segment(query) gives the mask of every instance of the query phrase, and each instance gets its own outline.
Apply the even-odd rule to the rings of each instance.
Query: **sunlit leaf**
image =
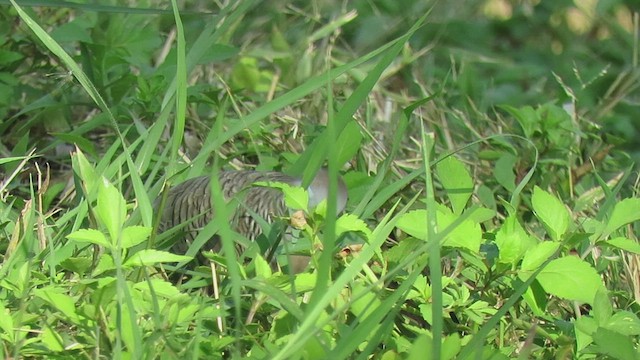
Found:
[[[437,164],[436,169],[439,179],[446,191],[447,196],[450,200],[453,211],[456,214],[461,214],[472,195],[474,185],[468,171],[462,162],[453,156],[449,156]]]
[[[127,249],[143,242],[148,238],[150,234],[152,229],[148,227],[140,226],[130,226],[123,229],[122,233],[122,237],[121,244],[123,249]]]
[[[62,293],[60,289],[49,287],[37,289],[33,290],[34,295],[46,301],[51,306],[61,312],[69,322],[76,324],[81,324],[80,318],[76,310],[74,299],[67,295]]]
[[[521,266],[521,271],[523,276],[521,277],[523,281],[529,277],[530,273],[534,271],[546,261],[555,254],[561,244],[549,241],[539,243],[530,250],[525,253]]]
[[[579,301],[583,303],[592,304],[594,303],[596,292],[604,286],[601,277],[591,265],[577,257],[573,256],[568,256],[553,260],[538,274],[537,279],[546,291],[551,294],[564,299]]]
[[[67,234],[67,238],[74,241],[84,243],[90,243],[108,248],[111,248],[111,243],[107,239],[103,233],[97,230],[93,229],[80,229],[68,235]]]
[[[509,263],[514,264],[519,261],[526,252],[534,246],[536,245],[536,241],[526,233],[518,221],[517,216],[513,215],[509,215],[495,235],[495,242],[499,250],[499,254],[498,261],[502,263]]]
[[[120,235],[122,227],[126,218],[126,202],[118,190],[111,184],[107,180],[103,178],[101,184],[98,189],[98,198],[96,212],[101,222],[106,228],[110,236],[111,242],[115,245],[117,240]]]
[[[616,204],[607,224],[604,232],[605,236],[623,226],[632,222],[640,220],[640,198],[628,198],[616,203]]]
[[[537,217],[544,225],[552,239],[556,241],[560,241],[568,229],[571,222],[571,215],[567,209],[556,197],[536,186],[535,185],[531,201],[533,208]]]
[[[169,252],[156,250],[152,249],[146,249],[138,252],[133,255],[125,261],[124,266],[128,267],[145,266],[152,266],[161,263],[167,263],[176,262],[187,261],[192,259],[192,257],[181,255],[177,255]]]
[[[361,232],[368,240],[372,235],[371,231],[368,227],[366,223],[356,216],[352,214],[345,214],[336,220],[336,235],[338,236],[346,232]]]
[[[606,244],[610,245],[623,250],[629,252],[636,254],[640,254],[640,244],[636,241],[627,238],[621,237],[616,238],[605,241]]]

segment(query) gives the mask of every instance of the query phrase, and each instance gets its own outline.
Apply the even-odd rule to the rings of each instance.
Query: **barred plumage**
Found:
[[[275,217],[287,215],[287,210],[282,192],[275,188],[252,185],[257,182],[280,182],[295,186],[301,186],[301,180],[278,172],[263,172],[246,170],[244,171],[220,171],[219,176],[220,185],[224,198],[228,201],[237,197],[239,204],[234,214],[231,224],[235,231],[251,240],[255,240],[262,232],[258,222],[251,214],[254,213],[271,224]],[[159,232],[163,232],[175,226],[191,221],[185,228],[184,241],[177,241],[172,249],[175,253],[184,254],[201,229],[215,218],[211,205],[210,182],[210,176],[201,176],[178,184],[169,190],[159,226]],[[325,169],[321,169],[318,173],[308,189],[310,197],[310,206],[314,206],[326,198],[328,193],[328,175]],[[338,197],[338,211],[341,212],[346,204],[347,197],[346,188],[343,182],[339,178]],[[212,238],[204,245],[203,250],[220,251],[220,243],[217,238]]]

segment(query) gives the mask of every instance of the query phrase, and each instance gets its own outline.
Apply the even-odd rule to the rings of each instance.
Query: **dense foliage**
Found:
[[[639,57],[640,22],[635,1],[470,0],[466,1],[383,0],[229,1],[173,0],[44,2],[0,1],[0,358],[84,358],[429,359],[580,358],[639,359],[640,313],[640,201],[636,160],[640,160]],[[307,240],[313,266],[297,276],[271,268],[255,246],[240,260],[233,253],[209,254],[213,267],[188,268],[184,255],[167,252],[173,237],[158,233],[152,202],[174,183],[221,169],[280,170],[310,180],[322,164],[342,175],[350,193],[346,212],[335,217],[323,207],[309,210],[303,192],[286,189],[290,208],[306,212],[306,224],[290,231]],[[200,237],[218,232],[226,248],[233,248],[234,234],[228,222],[220,221]],[[188,272],[189,281],[176,283],[174,274]]]

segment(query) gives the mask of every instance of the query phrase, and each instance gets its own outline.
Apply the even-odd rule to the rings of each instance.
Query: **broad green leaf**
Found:
[[[547,305],[547,294],[537,281],[534,281],[527,289],[522,296],[530,308],[534,315],[542,317],[546,316],[545,310]],[[520,279],[514,279],[511,286],[516,287]]]
[[[169,299],[173,297],[177,296],[181,294],[179,290],[171,283],[167,281],[161,279],[155,278],[151,278],[151,279],[139,282],[134,285],[135,289],[148,293],[150,292],[152,287],[154,293],[159,296],[165,298]]]
[[[482,240],[482,234],[480,226],[468,218],[449,232],[442,244],[444,246],[460,248],[465,248],[477,254]],[[402,215],[397,222],[397,227],[416,238],[426,241],[428,236],[427,227],[427,214],[426,210],[414,210]],[[437,213],[438,226],[441,232],[455,221],[459,217],[443,206],[439,206]]]
[[[376,311],[381,302],[376,293],[360,281],[357,281],[352,284],[352,294],[357,298],[351,302],[350,311],[361,321],[367,318],[371,313]]]
[[[297,210],[308,210],[309,198],[308,192],[301,187],[295,187],[289,186],[285,184],[282,188],[282,190],[284,193],[285,204],[289,208]]]
[[[308,210],[309,199],[309,195],[307,191],[301,187],[297,186],[292,186],[286,183],[280,182],[267,182],[262,181],[252,184],[255,186],[262,186],[274,188],[279,189],[283,192],[284,196],[285,203],[288,208],[296,210]]]
[[[626,336],[622,336],[618,333],[601,327],[597,329],[593,337],[594,342],[598,345],[597,350],[600,355],[608,355],[611,359],[626,360],[638,360],[637,351],[631,338]]]
[[[108,248],[111,248],[111,243],[107,239],[102,232],[94,229],[80,229],[68,235],[67,234],[67,238],[74,241],[82,243],[90,243]]]
[[[125,346],[129,349],[134,349],[138,346],[143,346],[137,343],[135,333],[135,329],[139,326],[129,314],[131,314],[129,305],[128,301],[121,304],[121,311],[123,315],[120,317],[121,321],[121,334],[122,340]],[[127,282],[127,287],[129,284]]]
[[[462,162],[453,156],[449,156],[437,164],[436,169],[439,179],[446,191],[447,196],[450,200],[453,211],[456,214],[461,214],[472,195],[474,185],[468,171]]]
[[[606,288],[602,288],[597,291],[594,302],[593,307],[592,313],[595,320],[597,324],[601,326],[608,323],[611,317],[613,312],[613,308],[610,300]]]
[[[530,138],[536,133],[541,132],[540,121],[539,116],[534,108],[530,106],[526,106],[518,108],[506,105],[502,105],[501,107],[512,115],[518,122],[522,128],[525,137]]]
[[[495,242],[499,250],[498,260],[500,263],[513,264],[517,263],[523,256],[526,252],[536,245],[536,241],[526,233],[518,221],[516,215],[510,215],[504,222],[501,227],[497,232],[495,236]]]
[[[488,208],[482,207],[478,207],[474,209],[474,211],[469,215],[469,219],[477,223],[482,223],[486,221],[488,221],[494,218],[497,212],[493,210]]]
[[[11,50],[0,49],[0,65],[7,65],[22,59],[24,55],[18,52],[10,51]]]
[[[587,316],[582,316],[575,320],[574,324],[574,328],[576,341],[576,346],[578,351],[582,350],[593,343],[593,336],[598,328],[596,321],[592,318]]]
[[[50,32],[51,37],[58,42],[82,42],[88,44],[94,44],[93,40],[91,37],[91,33],[92,29],[95,25],[94,21],[91,20],[92,17],[85,16],[81,16],[59,26]]]
[[[85,186],[86,195],[89,197],[89,202],[91,202],[95,199],[95,195],[98,184],[100,178],[97,174],[94,168],[86,158],[80,149],[76,146],[76,151],[72,155],[72,161],[74,172],[78,175]]]
[[[640,244],[633,240],[626,238],[622,237],[618,237],[604,242],[607,244],[623,250],[629,252],[636,254],[640,254]]]
[[[423,241],[416,238],[409,238],[402,240],[398,245],[392,246],[389,250],[385,252],[385,256],[387,260],[391,263],[399,263],[407,257],[413,253],[425,243]]]
[[[84,274],[88,271],[94,266],[93,259],[87,255],[83,257],[70,257],[60,262],[61,267],[66,270],[74,272],[78,274]]]
[[[360,151],[363,138],[360,127],[356,121],[350,121],[345,127],[343,131],[338,138],[336,143],[337,151],[336,149],[337,164],[342,164],[346,163],[353,158],[356,153]]]
[[[34,289],[33,291],[34,295],[44,300],[51,306],[59,311],[63,314],[67,321],[77,325],[81,325],[80,317],[78,316],[73,298],[60,292],[62,290],[51,287],[45,287],[47,288]]]
[[[105,226],[110,236],[111,243],[115,246],[120,235],[122,227],[126,219],[126,202],[118,190],[104,178],[103,178],[98,190],[98,198],[96,210],[97,215],[102,224]]]
[[[152,229],[148,227],[140,226],[130,226],[123,229],[122,233],[122,237],[121,244],[123,249],[127,249],[143,242],[148,238],[150,234]]]
[[[475,223],[471,218],[467,218],[456,226],[449,234],[447,234],[442,244],[444,246],[459,248],[463,248],[468,250],[475,254],[479,252],[482,241],[482,230],[479,224]],[[459,215],[454,214],[447,208],[442,206],[438,208],[437,216],[439,230],[444,231],[449,225],[454,223],[458,219]]]
[[[640,335],[640,321],[637,315],[631,312],[623,310],[619,310],[614,313],[603,326],[608,329],[616,332],[626,336],[636,336]]]
[[[302,293],[307,292],[313,290],[316,286],[317,276],[317,272],[309,273],[304,272],[295,275],[294,282],[295,289],[298,293]],[[286,293],[290,294],[293,290],[291,282],[289,277],[275,276],[268,279],[267,281],[271,284],[277,285],[279,289]]]
[[[556,252],[560,245],[560,244],[554,242],[546,241],[538,244],[529,251],[525,253],[521,266],[520,278],[524,281],[526,281],[531,273],[534,271],[552,256]]]
[[[496,180],[503,187],[510,192],[514,192],[516,188],[516,178],[514,170],[517,160],[515,156],[509,153],[504,153],[496,162],[494,167],[494,171],[493,173]]]
[[[604,233],[605,237],[620,227],[621,227],[632,222],[640,220],[640,198],[629,198],[621,201],[616,204],[607,224]]]
[[[410,211],[402,215],[397,222],[397,227],[408,234],[413,237],[421,240],[426,241],[428,235],[427,226],[427,214],[426,210],[422,209],[423,210],[416,210]]]
[[[532,205],[535,213],[539,220],[543,223],[549,234],[554,241],[560,241],[568,229],[571,222],[571,215],[564,205],[555,197],[549,193],[536,186],[535,186],[532,197]]]
[[[9,310],[5,305],[4,300],[0,300],[0,338],[7,339],[10,341],[14,341],[15,331],[13,319]]]
[[[256,275],[261,278],[266,279],[270,278],[272,275],[272,271],[271,267],[267,261],[259,254],[254,258],[253,262],[255,266]]]
[[[168,263],[175,262],[188,261],[192,259],[192,257],[181,255],[177,255],[169,252],[156,250],[152,249],[146,249],[138,252],[133,255],[128,259],[127,259],[123,265],[127,267],[148,266],[152,266],[161,263]]]
[[[340,236],[342,234],[346,232],[359,232],[365,235],[367,239],[371,239],[372,233],[366,223],[356,216],[352,214],[345,214],[336,220],[336,236]]]
[[[64,341],[61,336],[57,333],[52,328],[48,326],[44,328],[40,337],[42,344],[46,347],[48,351],[55,352],[60,352],[64,350],[63,343],[64,345]]]
[[[96,276],[105,272],[115,269],[115,266],[113,258],[110,254],[103,254],[105,255],[101,256],[96,267],[92,272],[93,276]]]
[[[604,286],[602,280],[597,272],[591,265],[575,256],[568,256],[553,260],[538,274],[537,279],[546,291],[551,294],[567,300],[574,300],[593,305],[595,298],[596,292]]]
[[[460,352],[462,346],[461,341],[460,335],[458,333],[454,333],[445,337],[442,344],[442,350],[441,359],[445,360],[454,359],[456,355]]]
[[[407,360],[422,360],[429,359],[432,352],[432,337],[425,334],[421,334],[413,343],[408,351]]]

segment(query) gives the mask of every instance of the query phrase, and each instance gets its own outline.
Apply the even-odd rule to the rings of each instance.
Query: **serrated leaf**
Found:
[[[194,258],[187,256],[174,254],[169,252],[156,250],[152,249],[146,249],[138,252],[133,255],[129,259],[125,261],[124,266],[127,267],[148,266],[152,266],[161,263],[166,263],[188,261]]]
[[[532,205],[535,213],[538,218],[544,225],[552,239],[556,241],[560,241],[568,229],[571,222],[571,216],[566,207],[554,196],[535,185],[532,197]]]
[[[345,214],[336,220],[336,236],[340,236],[342,234],[346,232],[360,232],[365,235],[366,239],[371,239],[372,233],[366,223],[356,216],[352,214]]]
[[[543,287],[548,293],[564,299],[578,301],[593,305],[596,293],[600,289],[604,286],[602,280],[597,272],[591,265],[577,257],[573,256],[567,256],[565,257],[553,260],[538,274],[537,279]]]
[[[449,156],[437,164],[436,169],[439,179],[445,190],[455,214],[461,214],[472,195],[473,189],[473,182],[468,171],[462,162],[453,156]]]
[[[111,242],[115,246],[118,238],[120,235],[122,226],[126,219],[126,203],[123,197],[117,189],[104,178],[103,178],[98,190],[98,199],[96,209],[97,216],[109,233]]]
[[[111,248],[111,243],[107,239],[102,232],[94,229],[80,229],[66,236],[69,239],[77,242],[84,243],[89,243],[105,247],[106,248]]]
[[[629,198],[621,201],[616,204],[607,224],[605,228],[604,235],[606,236],[621,227],[632,222],[640,220],[640,198]]]
[[[138,226],[130,226],[123,229],[122,233],[122,237],[121,244],[123,249],[127,249],[143,242],[150,236],[152,230],[150,227]]]

